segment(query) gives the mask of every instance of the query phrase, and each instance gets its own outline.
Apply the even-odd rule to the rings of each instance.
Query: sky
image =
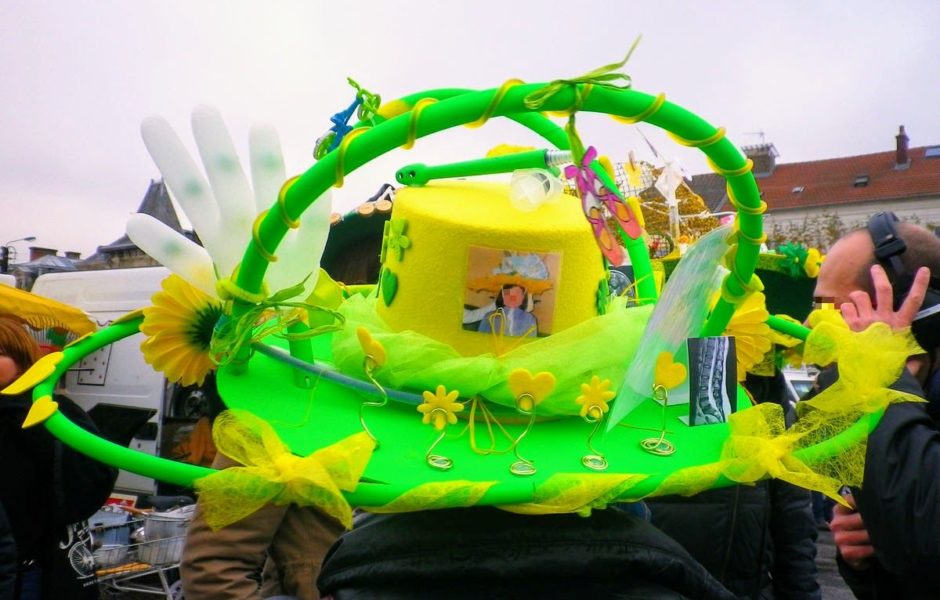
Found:
[[[140,122],[151,114],[166,117],[195,157],[189,115],[197,105],[218,107],[243,158],[252,122],[269,122],[279,131],[289,174],[300,174],[311,166],[314,141],[330,126],[329,117],[352,101],[347,75],[387,100],[443,86],[488,90],[513,77],[533,82],[572,77],[621,59],[639,34],[643,40],[624,69],[636,90],[665,96],[727,131],[728,138],[739,146],[765,141],[774,143],[784,163],[893,150],[899,125],[905,125],[912,147],[940,144],[940,3],[935,0],[826,2],[614,1],[401,0],[378,2],[201,0],[3,0],[0,11],[0,244],[31,235],[37,240],[12,244],[22,261],[30,245],[79,252],[85,257],[124,234],[126,218],[136,211],[151,180],[161,177],[140,139]],[[497,144],[542,145],[533,133],[496,119],[480,129],[459,128],[421,139],[411,151],[396,150],[353,172],[333,195],[335,212],[349,211],[369,196],[401,166],[414,162],[433,164],[479,158]],[[582,140],[619,161],[632,149],[639,158],[652,158],[635,127],[620,125],[600,114],[577,119]],[[694,174],[707,171],[703,154],[675,145],[658,130],[646,125],[642,130],[664,155],[676,157]]]

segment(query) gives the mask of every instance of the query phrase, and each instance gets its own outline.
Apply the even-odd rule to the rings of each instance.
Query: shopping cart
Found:
[[[94,548],[93,556],[97,576],[103,597],[124,597],[128,594],[162,596],[170,600],[180,600],[182,595],[179,583],[179,563],[185,542],[185,534],[194,509],[194,504],[163,512],[147,511],[115,506],[105,506],[91,519],[89,525]]]

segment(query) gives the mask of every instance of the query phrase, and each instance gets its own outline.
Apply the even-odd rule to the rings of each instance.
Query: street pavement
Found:
[[[835,557],[835,549],[831,531],[820,531],[817,543],[817,556],[816,560],[818,571],[818,579],[822,592],[822,600],[854,600],[855,597],[839,575]]]

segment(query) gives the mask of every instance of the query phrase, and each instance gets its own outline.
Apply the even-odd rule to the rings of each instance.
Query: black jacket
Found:
[[[676,496],[653,498],[647,501],[652,513],[652,523],[676,540],[720,582],[740,598],[809,600],[821,598],[815,561],[817,532],[811,509],[809,492],[784,482],[775,480],[761,482],[752,486],[737,486],[706,491],[689,498]]]
[[[9,522],[2,505],[0,505],[0,600],[10,600],[14,597],[17,569],[17,557],[16,548]]]
[[[24,430],[21,425],[31,405],[29,392],[15,396],[0,396],[0,504],[8,517],[20,562],[32,558],[41,563],[50,560],[58,536],[66,525],[89,517],[104,503],[111,491],[116,475],[116,470],[84,456],[69,448],[56,439],[41,425]],[[67,398],[56,397],[60,411],[67,417],[86,429],[96,432],[94,424],[82,410]]]
[[[317,586],[337,600],[425,598],[429,599],[528,598],[695,599],[729,599],[734,598],[677,544],[647,523],[615,508],[596,512],[586,518],[575,515],[524,516],[484,507],[388,515],[362,515],[353,530],[342,537],[327,554]]]
[[[868,437],[863,487],[852,491],[874,547],[877,563],[865,571],[854,571],[840,560],[840,571],[858,598],[937,598],[940,593],[940,431],[923,404],[901,403],[889,406],[878,425]],[[924,397],[924,392],[914,377],[906,370],[892,388]]]

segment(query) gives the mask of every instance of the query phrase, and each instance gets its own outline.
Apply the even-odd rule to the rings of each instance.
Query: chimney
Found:
[[[753,167],[752,172],[755,178],[768,177],[774,173],[776,166],[776,158],[780,156],[773,143],[762,143],[756,145],[746,146],[741,148],[746,157],[753,161]]]
[[[55,256],[57,253],[57,249],[43,248],[45,247],[29,246],[30,254],[30,261],[38,260],[44,256]]]
[[[896,162],[895,169],[899,170],[908,168],[910,165],[910,160],[908,152],[909,148],[909,139],[906,134],[904,126],[902,124],[899,129],[899,133],[896,137]]]
[[[65,257],[71,260],[80,260],[81,256],[81,253],[77,251],[65,251],[64,253]]]

